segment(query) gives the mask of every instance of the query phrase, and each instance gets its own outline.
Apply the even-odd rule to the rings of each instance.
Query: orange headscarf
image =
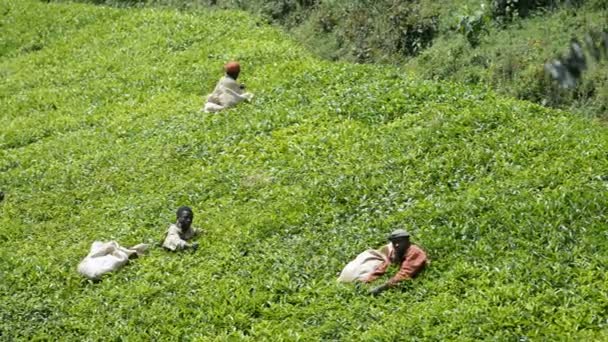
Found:
[[[226,63],[224,66],[225,72],[230,75],[234,75],[239,73],[240,71],[240,65],[239,63],[235,61],[233,61]]]

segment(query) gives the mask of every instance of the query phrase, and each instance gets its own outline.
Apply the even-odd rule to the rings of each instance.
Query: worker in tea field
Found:
[[[391,263],[399,266],[399,269],[395,275],[382,285],[376,287],[369,292],[373,295],[377,295],[402,281],[413,278],[423,270],[427,263],[427,257],[425,252],[418,246],[410,243],[410,234],[401,228],[392,232],[388,237],[389,243],[389,249],[388,258],[381,264],[363,281],[367,283],[372,282],[384,274]]]
[[[177,209],[177,220],[175,224],[171,224],[167,232],[166,238],[163,243],[163,247],[172,251],[181,250],[189,248],[196,250],[198,247],[198,243],[189,243],[186,241],[191,239],[200,233],[200,230],[192,227],[193,217],[193,212],[191,208],[186,206],[183,206]]]
[[[237,79],[240,73],[240,63],[232,61],[224,65],[225,75],[219,81],[212,93],[207,96],[207,101],[204,107],[204,112],[216,112],[235,105],[241,102],[251,100],[254,95],[245,91],[245,86],[236,82]]]

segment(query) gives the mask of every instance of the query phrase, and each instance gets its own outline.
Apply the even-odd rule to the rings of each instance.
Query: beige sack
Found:
[[[148,249],[149,245],[145,244],[139,244],[130,248],[121,247],[116,241],[103,242],[99,241],[95,241],[92,245],[89,254],[82,260],[78,266],[78,272],[84,276],[92,280],[99,280],[102,275],[119,269],[127,263],[129,258],[141,255]]]
[[[367,278],[370,274],[386,260],[387,260],[387,256],[377,250],[370,249],[361,253],[353,260],[346,265],[338,278],[338,282],[347,282],[362,281]]]

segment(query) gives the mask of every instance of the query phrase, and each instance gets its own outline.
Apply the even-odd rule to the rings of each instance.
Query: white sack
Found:
[[[98,280],[103,274],[117,270],[127,263],[130,257],[134,256],[138,256],[144,253],[149,246],[146,244],[139,244],[130,248],[121,247],[116,241],[110,241],[105,243],[100,241],[95,241],[92,245],[89,254],[82,260],[78,266],[78,272],[84,276],[92,280]]]
[[[346,265],[342,271],[338,279],[338,282],[347,282],[362,281],[368,277],[373,271],[385,261],[387,257],[377,250],[370,249],[361,253],[353,260]]]

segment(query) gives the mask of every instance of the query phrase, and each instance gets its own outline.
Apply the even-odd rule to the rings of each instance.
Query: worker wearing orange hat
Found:
[[[227,75],[228,75],[235,80],[237,79],[240,72],[240,65],[239,63],[235,61],[230,61],[232,62],[229,62],[224,65],[224,69]]]
[[[245,91],[245,86],[236,82],[237,79],[240,73],[240,64],[235,61],[230,61],[224,65],[225,75],[220,79],[213,92],[207,96],[207,101],[204,108],[204,112],[216,112],[226,108],[231,107],[243,101],[250,101],[254,95]]]

